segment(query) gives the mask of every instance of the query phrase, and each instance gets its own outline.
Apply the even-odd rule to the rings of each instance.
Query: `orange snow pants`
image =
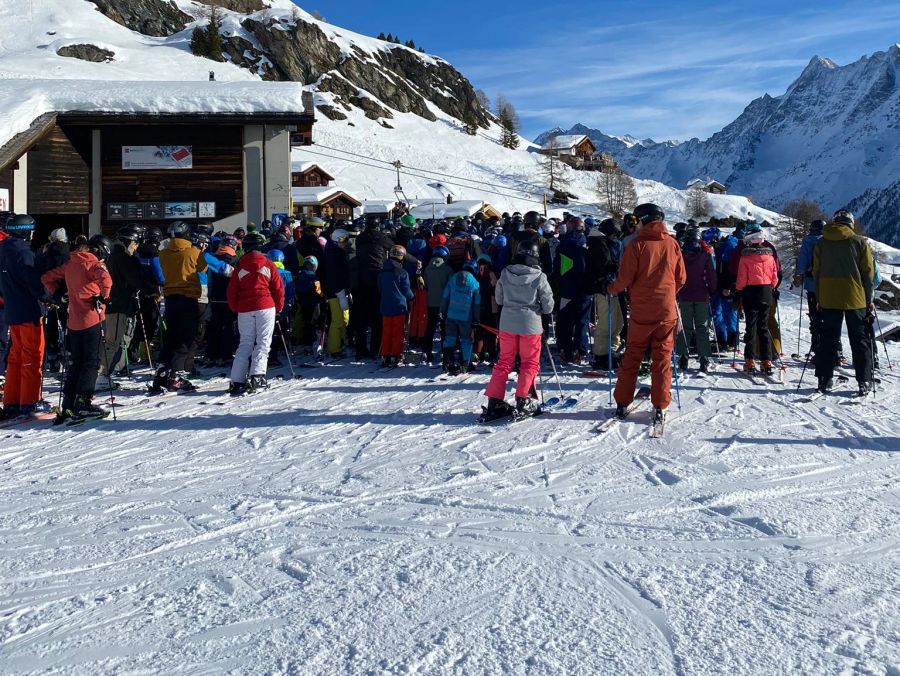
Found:
[[[650,348],[652,361],[651,370],[651,401],[654,408],[667,408],[671,401],[671,359],[675,338],[676,321],[651,324],[640,324],[632,320],[629,325],[626,350],[618,376],[614,394],[615,402],[621,406],[628,406],[633,400],[641,362],[648,348]]]
[[[8,358],[3,400],[4,407],[29,407],[34,405],[41,399],[42,383],[42,365],[44,353],[44,335],[42,322],[11,325],[10,330],[11,345]]]

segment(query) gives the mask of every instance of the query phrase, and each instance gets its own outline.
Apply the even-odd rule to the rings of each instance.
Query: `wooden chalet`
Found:
[[[611,154],[604,152],[598,153],[593,141],[586,135],[563,135],[550,138],[542,147],[539,152],[544,155],[556,157],[569,166],[577,170],[592,171],[599,171],[605,173],[611,173],[617,170],[618,166]]]
[[[292,187],[319,187],[328,186],[335,178],[317,164],[312,162],[295,162],[292,164],[291,183]]]
[[[229,107],[229,83],[166,83],[165,109],[153,104],[153,111],[139,112],[142,83],[135,83],[135,99],[113,104],[107,110],[92,110],[89,97],[105,83],[84,83],[85,109],[74,103],[71,109],[50,111],[35,118],[27,130],[9,139],[0,139],[0,197],[9,194],[9,210],[33,215],[37,223],[39,240],[57,227],[65,227],[71,236],[103,232],[111,235],[127,222],[166,229],[173,220],[206,221],[227,230],[290,212],[290,134],[300,128],[311,131],[315,118],[311,97],[303,97],[303,109],[293,110],[269,89],[286,83],[257,83],[238,92],[251,99],[240,109],[252,112],[209,112]],[[283,101],[301,100],[288,90]],[[273,99],[278,99],[280,111],[271,109]]]
[[[692,190],[699,189],[711,194],[727,194],[727,187],[723,184],[713,179],[706,179],[706,180],[695,178],[687,184],[687,189]]]
[[[351,220],[355,209],[362,206],[362,202],[352,195],[336,187],[293,187],[291,191],[294,217],[315,216],[326,218],[332,217],[344,220]]]

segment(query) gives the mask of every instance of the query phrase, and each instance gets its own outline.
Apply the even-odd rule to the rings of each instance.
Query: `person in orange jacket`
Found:
[[[59,424],[68,420],[92,417],[104,417],[109,413],[92,403],[104,345],[101,323],[105,321],[106,305],[112,291],[112,279],[104,264],[112,252],[114,242],[102,235],[95,235],[85,244],[79,246],[66,263],[42,274],[41,282],[52,295],[64,280],[68,290],[69,302],[67,330],[67,342],[69,350],[69,360],[63,390],[62,403],[53,424]]]
[[[663,423],[671,400],[671,358],[678,326],[678,312],[676,294],[686,281],[686,273],[680,249],[676,240],[670,236],[664,222],[665,214],[661,208],[651,202],[637,206],[633,214],[641,224],[635,238],[623,251],[617,278],[608,288],[609,295],[616,295],[628,289],[631,313],[625,354],[615,388],[614,397],[617,404],[616,417],[623,419],[633,399],[641,361],[649,347],[651,351],[651,401],[655,410],[654,423]]]
[[[751,231],[748,227],[740,253],[737,270],[736,289],[741,301],[746,321],[744,371],[751,374],[756,372],[756,347],[757,335],[759,340],[759,355],[762,359],[761,370],[767,376],[772,374],[771,348],[772,340],[768,322],[770,313],[770,308],[774,301],[774,291],[779,285],[778,267],[771,246],[767,246],[764,232],[759,228]]]

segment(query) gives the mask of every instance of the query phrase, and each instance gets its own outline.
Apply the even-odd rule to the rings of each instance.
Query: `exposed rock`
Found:
[[[335,68],[341,59],[341,49],[329,39],[318,26],[301,21],[296,26],[280,24],[274,19],[264,24],[250,17],[242,22],[243,27],[252,33],[269,56],[279,74],[281,79],[311,84],[317,81],[321,76]],[[281,28],[274,28],[277,23]]]
[[[109,50],[101,48],[91,44],[75,44],[61,47],[56,52],[59,56],[82,59],[86,61],[100,63],[114,61],[115,53]]]
[[[114,21],[132,30],[146,35],[160,37],[169,36],[184,29],[189,22],[193,20],[189,15],[183,12],[170,0],[89,0],[95,4],[102,13]]]
[[[194,0],[202,4],[210,5],[214,4],[219,7],[236,12],[249,13],[269,8],[269,4],[260,0]]]
[[[348,116],[332,106],[327,104],[320,104],[315,107],[316,109],[329,119],[334,121],[341,120],[346,120]]]
[[[230,62],[245,68],[258,75],[265,80],[279,80],[278,76],[265,55],[254,47],[249,41],[239,36],[222,37],[223,51]]]

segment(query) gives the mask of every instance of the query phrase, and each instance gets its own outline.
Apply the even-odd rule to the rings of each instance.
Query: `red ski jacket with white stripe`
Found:
[[[227,290],[228,305],[233,312],[243,313],[274,308],[280,313],[284,305],[284,288],[279,271],[267,257],[257,252],[249,252],[241,258],[230,279]]]

